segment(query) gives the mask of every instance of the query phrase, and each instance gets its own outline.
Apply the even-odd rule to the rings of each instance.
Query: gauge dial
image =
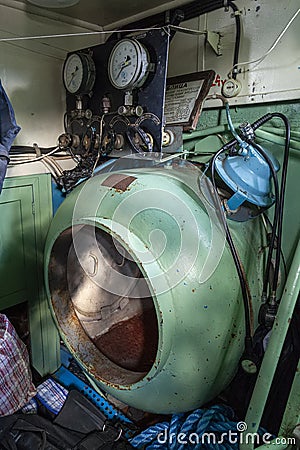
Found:
[[[131,89],[141,87],[147,78],[149,67],[149,55],[146,49],[139,41],[132,39],[123,39],[117,43],[111,52],[108,65],[108,73],[111,84],[118,89]]]
[[[63,72],[63,79],[64,85],[67,91],[72,94],[79,94],[88,93],[92,90],[95,80],[95,66],[94,62],[92,58],[89,54],[83,53],[71,53],[67,58],[64,65]]]

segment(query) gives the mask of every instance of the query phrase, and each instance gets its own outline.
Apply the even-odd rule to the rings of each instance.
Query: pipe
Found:
[[[238,134],[235,129],[236,128],[233,123],[231,117],[230,113],[229,104],[227,101],[225,104],[226,112],[226,116],[229,127],[232,134],[237,141],[240,147],[244,148],[243,149],[248,147],[248,145],[243,138],[241,138]]]
[[[193,132],[189,134],[187,133],[183,134],[183,141],[195,140],[199,138],[208,136],[209,135],[216,134],[224,132],[230,132],[227,124],[221,125]],[[271,133],[268,131],[260,129],[256,129],[255,133],[258,138],[283,146],[285,143],[285,139],[281,137],[276,133]],[[290,140],[290,150],[300,151],[300,142],[296,140]],[[233,127],[236,128],[240,125],[234,122]]]
[[[250,402],[245,420],[248,426],[247,432],[256,433],[260,423],[279,359],[295,306],[299,292],[300,284],[300,240],[298,243],[293,259],[275,321],[273,327],[272,332],[266,352],[263,359],[261,367]],[[249,443],[241,443],[240,450],[253,450],[253,444]]]
[[[220,133],[225,132],[230,132],[229,127],[228,129],[228,124],[225,124],[213,127],[212,127],[202,130],[197,131],[190,133],[183,134],[183,139],[184,141],[196,139],[202,137],[208,136],[208,135]],[[238,127],[240,125],[238,124],[233,124],[234,127]]]
[[[263,130],[259,129],[255,131],[256,136],[261,138],[262,139],[266,140],[279,145],[284,146],[285,144],[286,139],[277,135]],[[290,140],[290,147],[294,149],[295,150],[300,150],[300,142],[296,140]]]
[[[283,128],[273,127],[264,126],[260,128],[260,129],[267,132],[281,136],[285,136],[285,130],[281,129]],[[300,132],[296,131],[291,131],[291,137],[292,137],[300,139]]]

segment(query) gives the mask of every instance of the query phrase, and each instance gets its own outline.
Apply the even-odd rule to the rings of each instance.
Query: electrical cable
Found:
[[[290,125],[286,116],[281,113],[272,113],[271,118],[279,117],[284,122],[285,128],[285,144],[284,157],[282,167],[282,175],[281,179],[280,192],[278,186],[274,184],[275,188],[279,192],[275,196],[277,197],[277,201],[275,205],[275,209],[273,227],[272,235],[270,244],[265,276],[264,281],[264,293],[267,294],[267,284],[269,281],[270,269],[271,271],[272,255],[275,247],[276,237],[277,233],[277,238],[275,264],[273,282],[271,288],[271,293],[272,299],[276,300],[276,295],[279,276],[282,242],[283,211],[284,207],[284,202],[289,153],[290,137]],[[273,165],[267,158],[261,146],[252,141],[249,142],[264,156],[272,172],[273,179],[275,184],[274,170]]]
[[[211,176],[214,193],[214,198],[216,209],[220,214],[220,218],[225,231],[226,239],[230,249],[237,272],[241,288],[244,307],[245,327],[245,355],[251,355],[253,347],[251,326],[250,303],[250,295],[245,276],[238,253],[235,246],[226,220],[225,212],[218,194],[215,177],[215,167],[217,158],[223,153],[226,146],[223,146],[220,150],[216,152],[211,160]],[[240,141],[242,140],[235,131],[232,122],[229,109],[229,104],[227,99],[220,94],[216,97],[221,100],[226,109],[226,114],[229,127],[232,133],[236,137],[235,142]]]
[[[53,178],[56,179],[57,175],[58,177],[61,169],[58,169],[58,164],[57,166],[49,159],[52,157],[48,157],[45,155],[44,159],[40,160],[39,162],[45,166],[48,172],[50,172]],[[13,163],[9,164],[14,166],[17,163],[24,163],[24,161],[26,161],[24,154],[24,157],[12,157],[10,161]],[[32,156],[31,155],[27,155],[26,154],[27,158]],[[36,160],[32,157],[31,159],[32,160]]]
[[[172,30],[180,32],[187,34],[196,35],[206,35],[207,33],[207,31],[202,30],[198,30],[185,27],[173,25],[169,25],[163,28],[169,28]]]
[[[102,142],[103,130],[104,119],[104,115],[102,115],[100,119],[100,121],[97,115],[97,119],[92,120],[95,121],[99,121],[99,145],[97,156],[94,163],[91,174],[91,176],[93,176],[101,155]]]
[[[271,160],[267,154],[260,145],[249,139],[245,139],[247,143],[251,145],[260,153],[267,163],[271,172],[273,180],[274,185],[275,197],[275,206],[274,219],[271,238],[270,242],[268,255],[267,260],[265,273],[263,283],[263,296],[267,299],[268,289],[268,285],[270,278],[271,267],[272,261],[272,256],[275,245],[276,239],[276,232],[279,221],[279,213],[280,215],[279,206],[279,187],[277,175]]]
[[[51,164],[48,159],[44,158],[41,162],[51,174],[54,179],[55,181],[59,175],[59,174],[56,170]]]
[[[290,26],[296,18],[300,12],[300,8],[298,8],[298,9],[291,18],[283,29],[267,52],[260,57],[253,60],[242,62],[238,64],[233,65],[233,66],[229,72],[229,74],[234,73],[234,69],[236,69],[237,65],[242,66],[244,66],[256,63],[261,63],[275,48]]]
[[[48,156],[46,160],[55,168],[56,168],[57,171],[60,176],[63,172],[63,169],[62,168],[55,158],[56,157],[50,156]]]
[[[266,290],[266,279],[268,272],[269,274],[272,260],[272,253],[274,249],[276,233],[277,235],[277,244],[275,264],[272,292],[273,297],[276,295],[280,263],[280,253],[282,237],[282,229],[283,215],[284,201],[286,182],[287,171],[291,133],[289,121],[285,115],[281,113],[268,113],[253,123],[251,126],[254,131],[267,122],[276,117],[281,119],[285,125],[285,142],[284,159],[282,167],[282,174],[280,190],[278,198],[279,205],[274,220],[273,227],[275,227],[270,246],[270,256],[268,256],[266,271],[266,276],[264,282],[264,293]],[[237,144],[238,140],[235,138],[223,146],[221,150],[225,151],[233,148]],[[255,147],[259,144],[256,144],[252,140],[251,144]],[[262,147],[258,146],[257,150],[261,153]]]
[[[211,161],[211,176],[214,193],[214,197],[216,207],[220,214],[221,221],[225,231],[226,239],[230,249],[234,262],[237,272],[241,288],[244,307],[245,325],[245,350],[246,354],[251,354],[252,350],[252,337],[250,317],[250,313],[249,296],[247,290],[247,286],[245,278],[239,257],[230,232],[226,219],[225,213],[220,199],[218,193],[215,178],[215,165],[216,161],[219,156],[224,151],[222,147],[213,157]]]
[[[273,179],[275,194],[275,203],[274,222],[272,228],[272,232],[263,284],[263,295],[267,299],[271,271],[272,257],[275,246],[277,232],[277,242],[275,266],[272,286],[270,288],[271,299],[276,299],[276,293],[279,271],[281,250],[282,228],[283,210],[288,158],[289,152],[290,130],[289,122],[283,114],[279,113],[268,114],[254,123],[257,128],[267,121],[274,117],[279,117],[284,121],[286,129],[286,140],[282,179],[280,191],[278,182],[277,173],[271,160],[262,147],[257,144],[251,139],[242,138],[234,131],[230,115],[228,102],[225,104],[228,123],[235,139],[221,148],[214,156],[211,161],[211,177],[214,190],[216,206],[220,213],[220,217],[225,231],[227,241],[231,251],[237,271],[242,291],[245,313],[245,327],[246,331],[245,338],[245,351],[251,354],[252,344],[250,317],[249,292],[248,292],[245,278],[238,254],[233,242],[221,201],[218,195],[215,178],[215,166],[217,158],[227,149],[231,149],[238,142],[243,148],[251,145],[259,152],[268,164]]]
[[[236,24],[236,36],[234,52],[234,57],[233,62],[235,66],[237,65],[239,56],[240,41],[241,35],[241,23],[240,16],[238,13],[238,9],[234,3],[230,2],[228,4],[233,10],[235,14]],[[166,25],[168,26],[162,28],[168,28],[173,31],[179,32],[187,34],[195,35],[199,36],[200,35],[207,35],[207,30],[198,30],[180,26],[172,25]],[[232,78],[236,78],[238,72],[237,69],[232,77]]]
[[[270,219],[265,212],[264,214],[263,212],[262,217],[263,221],[266,231],[268,231],[268,225],[271,230],[273,229],[273,225]],[[287,269],[287,267],[285,257],[281,246],[280,252],[283,266],[285,278],[286,279],[288,274]],[[277,235],[276,238],[277,240]]]
[[[241,21],[238,7],[231,1],[230,0],[227,4],[234,12],[236,27],[236,35],[235,42],[234,55],[233,62],[232,79],[236,79],[238,72],[238,67],[239,53],[241,34]]]
[[[138,153],[143,153],[146,151],[150,153],[153,151],[153,148],[151,140],[147,134],[140,126],[132,125],[127,128],[126,135],[129,142],[131,146],[137,154]],[[135,141],[135,136],[138,136],[140,140],[139,143]],[[142,145],[146,147],[142,149]]]
[[[225,105],[226,111],[226,116],[229,128],[232,134],[235,138],[238,143],[241,147],[245,146],[244,144],[244,140],[239,136],[234,127],[232,121],[230,114],[229,106],[229,102],[227,101],[226,100],[223,104]]]
[[[36,159],[36,155],[32,153],[22,153],[18,154],[10,154],[9,156],[11,161],[15,162],[16,161],[24,161],[28,159],[32,160],[30,161],[35,161]],[[66,152],[68,151],[62,151],[64,152],[56,153],[54,157],[53,155],[48,158],[55,158],[55,161],[59,161],[63,160],[74,159]],[[41,156],[48,157],[48,153]]]
[[[36,154],[36,148],[33,146],[12,146],[10,150],[10,154],[12,155],[17,154],[22,154],[25,153],[23,152]],[[46,147],[44,148],[38,147],[42,154],[46,154],[50,152],[56,148],[57,147]]]
[[[59,162],[63,160],[72,160],[71,156],[64,154],[64,155],[58,158],[53,156],[44,155],[44,157],[42,160],[38,161],[43,164],[50,173],[55,180],[63,174],[63,169],[60,164]],[[31,154],[24,154],[16,156],[14,155],[10,157],[11,165],[15,165],[15,163],[25,163],[30,157],[30,161],[34,161],[37,159]]]
[[[60,38],[82,36],[101,35],[119,33],[121,32],[126,33],[141,32],[146,31],[150,31],[158,28],[151,27],[147,28],[139,29],[117,30],[100,31],[88,32],[66,33],[59,34],[45,35],[18,36],[14,37],[6,38],[0,38],[0,42],[22,41],[31,40],[43,39]]]
[[[13,166],[18,165],[30,163],[40,161],[49,156],[61,150],[60,147],[57,147],[48,153],[32,159],[28,159],[26,160],[13,163],[14,162],[9,162],[9,166]]]
[[[279,206],[279,215],[277,237],[277,247],[276,252],[275,267],[273,285],[273,292],[276,293],[279,274],[280,262],[280,253],[282,238],[283,214],[285,194],[287,173],[288,165],[289,154],[290,134],[290,125],[288,120],[286,116],[281,113],[273,113],[272,116],[280,118],[284,122],[286,133],[286,140],[282,168],[281,185],[280,189]]]
[[[72,149],[73,148],[69,147],[65,150],[68,151],[69,154],[73,161],[77,164],[79,164],[81,160],[81,158],[73,153]]]

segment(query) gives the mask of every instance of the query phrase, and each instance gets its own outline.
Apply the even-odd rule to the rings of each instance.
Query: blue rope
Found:
[[[234,419],[234,412],[230,407],[221,405],[216,405],[208,409],[197,409],[187,416],[183,413],[173,415],[170,422],[162,422],[150,427],[131,439],[130,444],[137,449],[158,450],[195,450],[199,449],[204,450],[239,450],[239,431],[237,427],[237,423]]]

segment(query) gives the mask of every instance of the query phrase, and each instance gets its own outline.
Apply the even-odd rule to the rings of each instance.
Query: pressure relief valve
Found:
[[[246,201],[265,209],[273,205],[275,199],[272,193],[272,187],[271,183],[272,175],[271,164],[276,172],[279,170],[279,162],[269,152],[258,145],[254,143],[254,133],[249,123],[242,124],[240,128],[242,137],[237,133],[233,126],[230,115],[228,102],[226,105],[226,111],[229,128],[236,139],[239,147],[229,154],[221,153],[215,163],[216,170],[221,178],[229,188],[233,191],[233,195],[228,199],[226,207],[230,211],[235,211]]]

